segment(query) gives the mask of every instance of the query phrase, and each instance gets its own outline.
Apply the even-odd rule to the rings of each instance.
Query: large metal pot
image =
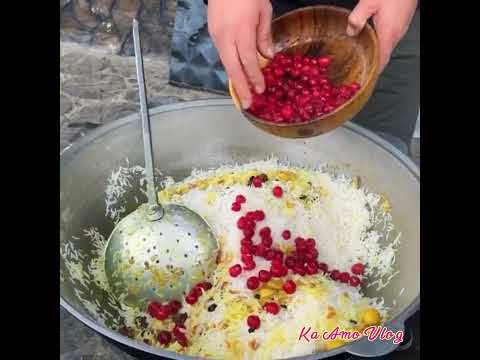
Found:
[[[402,232],[402,241],[396,256],[396,267],[401,271],[386,288],[376,293],[371,288],[366,291],[367,295],[384,297],[386,305],[392,306],[391,312],[392,320],[386,325],[392,329],[403,329],[405,320],[419,309],[420,272],[419,257],[420,247],[419,170],[413,162],[379,137],[349,122],[335,131],[316,138],[297,140],[278,138],[260,131],[247,122],[234,108],[229,100],[207,100],[165,106],[151,110],[152,131],[154,136],[154,153],[156,164],[164,174],[180,179],[188,175],[192,168],[211,168],[221,164],[265,159],[272,154],[298,165],[315,166],[324,161],[337,165],[340,171],[352,175],[360,175],[363,181],[371,190],[386,196],[393,206],[392,215],[397,228]],[[95,226],[107,238],[114,225],[105,216],[105,188],[107,180],[113,169],[124,165],[127,157],[132,164],[143,165],[140,127],[137,114],[101,128],[74,144],[62,154],[60,172],[61,177],[60,198],[61,209],[60,220],[60,247],[70,242],[74,247],[82,249],[88,254],[93,246],[83,237],[78,237],[86,227]],[[113,331],[92,316],[77,296],[79,290],[96,301],[101,306],[108,306],[101,292],[92,287],[87,289],[69,274],[61,257],[60,303],[63,307],[82,322],[104,335],[127,346],[150,353],[176,359],[186,359],[190,357],[162,350],[134,341]],[[369,342],[364,338],[348,345],[331,351],[302,357],[298,359],[321,359],[345,352],[363,356],[379,356],[393,351],[396,345],[386,341]]]

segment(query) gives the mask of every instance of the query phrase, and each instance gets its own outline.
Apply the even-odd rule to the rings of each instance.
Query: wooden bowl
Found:
[[[354,37],[346,36],[347,21],[350,11],[343,8],[332,6],[312,6],[294,10],[275,19],[272,23],[272,32],[274,52],[300,53],[310,55],[326,55],[334,57],[328,71],[328,75],[335,85],[357,82],[362,86],[353,97],[333,111],[320,117],[303,122],[291,124],[274,123],[263,120],[242,109],[237,95],[231,81],[229,81],[229,90],[236,107],[255,126],[274,135],[287,138],[305,138],[319,135],[331,131],[354,117],[366,104],[373,92],[378,77],[379,61],[379,51],[377,37],[372,27],[368,23],[360,34]],[[261,68],[267,64],[268,60],[259,55],[259,61]]]

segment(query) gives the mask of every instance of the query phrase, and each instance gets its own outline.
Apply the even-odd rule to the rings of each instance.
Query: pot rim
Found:
[[[203,359],[201,358],[160,349],[138,342],[111,330],[99,324],[88,315],[84,315],[77,311],[60,295],[60,305],[73,316],[87,326],[101,334],[115,341],[150,354],[168,357],[174,359]],[[361,356],[373,356],[386,354],[394,350],[398,346],[388,342],[369,342],[367,338],[363,337],[346,345],[333,350],[296,357],[288,359],[314,360],[326,358],[346,352]],[[138,121],[139,114],[133,114],[93,130],[83,137],[72,143],[60,153],[60,173],[64,168],[65,164],[69,162],[76,154],[93,141],[96,141],[113,130],[126,125],[133,121]],[[350,122],[346,122],[341,126],[367,139],[392,155],[406,167],[419,183],[420,181],[420,169],[411,159],[391,144],[384,140],[374,133],[360,126]],[[234,107],[232,100],[228,99],[208,99],[188,101],[158,106],[148,111],[151,116],[163,113],[190,108],[211,106],[226,107]],[[420,294],[418,294],[412,302],[396,317],[385,324],[386,327],[392,327],[399,330],[404,330],[404,322],[420,309]]]

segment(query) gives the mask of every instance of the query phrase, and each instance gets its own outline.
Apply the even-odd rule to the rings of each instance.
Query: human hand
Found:
[[[208,29],[229,77],[232,81],[241,101],[243,108],[248,109],[251,104],[251,85],[256,93],[262,93],[265,89],[265,81],[258,62],[257,51],[266,58],[270,58],[274,55],[272,46],[271,31],[272,7],[269,0],[208,0]]]
[[[380,53],[380,73],[384,70],[390,59],[391,54],[398,43],[406,33],[417,7],[417,0],[360,0],[351,13],[348,20],[347,35],[354,36],[358,34],[364,27],[369,18],[373,16],[373,20],[379,41]]]

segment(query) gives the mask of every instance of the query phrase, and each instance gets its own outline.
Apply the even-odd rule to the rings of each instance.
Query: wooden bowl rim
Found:
[[[379,65],[379,48],[377,35],[373,27],[367,22],[363,30],[361,31],[366,31],[373,42],[374,56],[374,61],[366,80],[361,89],[356,94],[343,104],[330,113],[321,116],[307,121],[290,124],[291,123],[276,123],[264,120],[248,112],[242,108],[235,89],[231,80],[228,79],[229,92],[235,105],[244,115],[250,119],[268,126],[281,127],[289,127],[291,128],[300,127],[322,121],[345,108],[359,96],[364,88],[378,77],[377,73]],[[272,22],[272,24],[280,20],[300,12],[317,9],[325,9],[342,13],[348,16],[351,12],[349,9],[342,7],[330,5],[313,5],[296,9],[286,13],[276,18]]]

